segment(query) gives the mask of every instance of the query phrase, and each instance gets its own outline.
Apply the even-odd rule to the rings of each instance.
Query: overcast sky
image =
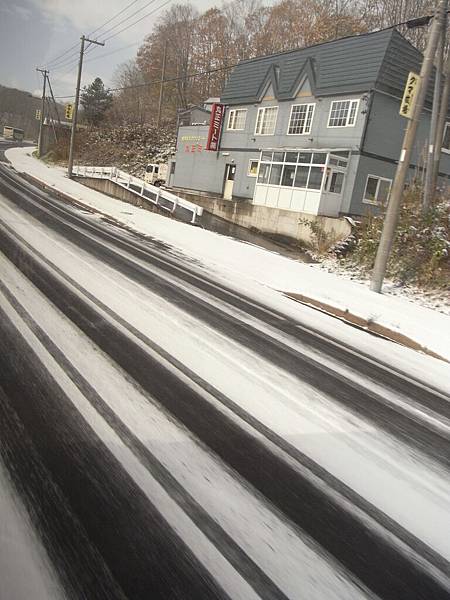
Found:
[[[73,48],[58,61],[50,62],[73,46],[78,45],[81,34],[89,34],[131,3],[132,0],[0,0],[0,84],[25,90],[40,96],[42,85],[42,77],[35,70],[37,66],[49,65],[51,81],[56,96],[73,94],[76,77],[77,48]],[[145,36],[150,32],[155,21],[166,8],[157,9],[168,0],[134,0],[133,5],[103,28],[104,32],[148,4],[148,6],[105,36],[112,35],[151,11],[155,13],[107,42],[104,48],[89,49],[86,55],[83,73],[83,84],[89,83],[99,75],[107,85],[111,85],[114,71],[117,65],[133,57]],[[220,4],[220,0],[195,0],[191,3],[201,10]]]

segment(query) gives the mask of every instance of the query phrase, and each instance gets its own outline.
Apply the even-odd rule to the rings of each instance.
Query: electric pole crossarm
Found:
[[[71,134],[69,150],[68,169],[68,177],[71,178],[73,169],[74,150],[76,130],[78,111],[79,98],[80,92],[81,80],[83,61],[85,42],[102,46],[104,46],[104,42],[100,42],[93,40],[91,40],[83,35],[81,38],[80,54],[78,66],[78,70],[76,88]]]

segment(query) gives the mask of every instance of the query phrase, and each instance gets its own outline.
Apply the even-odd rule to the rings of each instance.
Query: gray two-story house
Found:
[[[253,205],[288,211],[333,217],[364,214],[368,209],[387,202],[400,151],[407,120],[398,113],[409,70],[419,73],[423,55],[394,29],[336,40],[306,48],[241,62],[232,72],[221,97],[226,109],[218,152],[205,150],[208,127],[179,127],[177,152],[170,182],[172,186],[230,200],[244,199]],[[429,94],[421,119],[410,171],[411,177],[421,173],[429,133],[431,93]],[[447,144],[441,160],[440,175],[446,179],[450,174],[450,157]]]

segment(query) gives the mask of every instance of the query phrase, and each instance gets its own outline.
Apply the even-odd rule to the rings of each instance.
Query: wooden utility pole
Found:
[[[443,58],[446,38],[447,10],[448,0],[445,3],[445,15],[439,40],[436,61],[435,79],[434,88],[432,112],[430,126],[430,132],[426,165],[424,190],[423,191],[423,212],[427,211],[430,205],[435,192],[435,185],[433,186],[434,159],[437,152],[438,137],[437,137],[442,87],[442,78]]]
[[[395,235],[398,221],[401,202],[404,191],[404,187],[408,174],[411,156],[419,122],[427,91],[435,55],[442,29],[444,25],[447,0],[439,0],[430,31],[420,73],[420,86],[410,119],[407,126],[396,172],[384,221],[381,237],[378,248],[370,286],[370,290],[380,293],[381,291],[388,261]]]
[[[74,106],[69,150],[68,169],[68,177],[71,178],[73,169],[74,148],[76,131],[77,120],[79,99],[80,91],[82,70],[84,51],[85,42],[102,46],[105,46],[104,42],[100,42],[89,39],[83,35],[81,38],[80,54],[78,66],[78,70]]]
[[[444,83],[443,87],[437,126],[435,142],[435,148],[433,166],[431,188],[431,199],[436,191],[442,148],[443,141],[448,112],[448,105],[450,97],[450,52],[448,52],[445,66],[443,74],[444,78]]]
[[[46,84],[49,70],[41,69],[37,68],[36,70],[43,74],[43,87],[41,105],[40,122],[39,126],[38,145],[37,154],[40,159],[41,156],[42,144],[43,132],[43,128],[45,116],[45,106]]]
[[[57,119],[59,126],[61,126],[61,122],[57,104],[54,96],[51,84],[50,78],[51,77],[47,76],[48,83],[51,96]]]
[[[161,118],[162,107],[163,97],[163,89],[166,72],[166,63],[167,45],[167,41],[165,41],[164,46],[163,55],[162,70],[162,74],[160,86],[159,102],[158,107],[157,122],[157,126],[159,129]]]

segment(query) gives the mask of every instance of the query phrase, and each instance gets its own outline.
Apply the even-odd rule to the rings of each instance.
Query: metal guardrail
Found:
[[[203,208],[176,195],[163,188],[152,185],[115,167],[74,166],[73,171],[73,175],[79,177],[107,179],[137,195],[163,210],[173,215],[177,219],[194,224],[198,223],[203,212]]]

